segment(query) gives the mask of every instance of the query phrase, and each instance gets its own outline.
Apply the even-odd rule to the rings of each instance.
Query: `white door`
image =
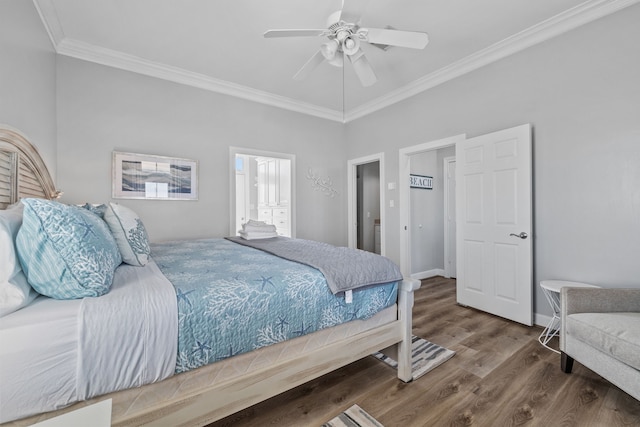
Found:
[[[532,189],[531,128],[529,124],[469,139],[456,144],[457,224],[457,299],[460,304],[475,308],[528,325],[532,325]]]

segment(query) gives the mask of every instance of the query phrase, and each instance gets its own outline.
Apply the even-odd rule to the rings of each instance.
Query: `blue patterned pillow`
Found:
[[[149,239],[145,228],[141,220],[134,211],[124,206],[112,203],[109,203],[104,214],[104,220],[108,225],[120,251],[123,261],[128,264],[136,266],[145,266],[148,262],[150,252]]]
[[[97,215],[102,219],[104,219],[104,214],[107,208],[106,204],[101,204],[97,205],[95,204],[85,203],[82,207],[92,212]]]
[[[16,244],[19,257],[28,280],[32,287],[42,294],[57,299],[71,299],[100,296],[108,292],[112,283],[114,271],[122,261],[116,244],[106,224],[97,215],[83,208],[65,205],[57,202],[37,199],[22,199],[24,206],[23,223],[17,235]]]

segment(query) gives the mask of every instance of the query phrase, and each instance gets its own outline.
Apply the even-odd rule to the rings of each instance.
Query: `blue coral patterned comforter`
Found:
[[[356,319],[365,319],[394,304],[397,298],[397,282],[353,291],[353,303],[347,304],[343,295],[333,295],[323,275],[317,269],[222,239],[203,239],[152,244],[152,257],[175,288],[177,297],[179,328],[176,374],[236,355]]]

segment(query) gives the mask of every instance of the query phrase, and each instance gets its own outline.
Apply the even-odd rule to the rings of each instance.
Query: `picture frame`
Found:
[[[112,197],[116,199],[176,200],[198,200],[198,181],[197,176],[198,162],[194,160],[153,155],[113,151],[112,167]]]
[[[433,177],[424,175],[410,174],[410,178],[409,180],[410,184],[410,188],[416,188],[420,189],[433,190]]]

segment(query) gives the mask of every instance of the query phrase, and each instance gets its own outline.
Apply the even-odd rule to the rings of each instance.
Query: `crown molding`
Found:
[[[405,86],[348,111],[343,112],[303,102],[181,69],[120,52],[93,45],[66,37],[59,20],[52,0],[33,0],[55,49],[58,54],[67,56],[162,79],[267,105],[338,122],[347,123],[397,103],[489,64],[593,21],[640,2],[640,0],[590,0],[546,20],[436,71],[424,76]]]
[[[33,3],[42,21],[54,48],[57,52],[57,46],[65,37],[62,27],[52,0],[33,0]]]
[[[321,107],[313,104],[300,102],[289,98],[258,90],[190,71],[160,63],[151,61],[132,55],[97,46],[73,39],[65,38],[57,46],[57,53],[66,56],[166,80],[214,92],[231,96],[288,110],[335,121],[343,122],[342,112]]]
[[[640,2],[640,0],[590,0],[548,19],[464,58],[425,76],[401,88],[360,106],[345,113],[345,123],[355,120],[404,100],[482,67],[593,21]]]

